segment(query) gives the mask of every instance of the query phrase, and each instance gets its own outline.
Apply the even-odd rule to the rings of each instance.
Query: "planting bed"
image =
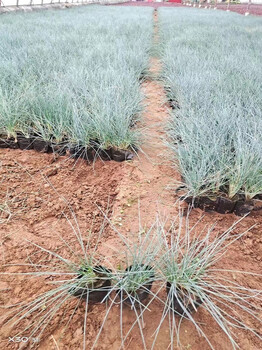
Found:
[[[22,271],[31,273],[45,265],[42,271],[49,270],[49,266],[60,271],[61,264],[55,255],[39,249],[39,245],[73,262],[78,261],[72,282],[81,282],[84,272],[85,256],[96,250],[101,259],[92,261],[93,275],[101,264],[108,271],[99,275],[106,281],[112,271],[116,274],[121,287],[124,278],[129,276],[132,266],[149,267],[149,279],[138,290],[144,303],[150,303],[144,312],[140,327],[136,324],[125,340],[125,347],[132,350],[151,349],[155,331],[162,321],[155,344],[154,349],[164,350],[170,348],[171,337],[173,341],[171,348],[178,349],[206,350],[211,349],[204,337],[197,332],[193,323],[185,318],[180,325],[180,347],[176,347],[176,338],[169,328],[170,319],[160,320],[163,309],[162,300],[166,301],[171,288],[165,279],[158,281],[160,270],[153,255],[147,256],[145,247],[140,243],[147,237],[153,249],[159,249],[150,230],[154,222],[156,213],[166,220],[165,230],[169,244],[173,235],[168,233],[172,222],[178,211],[173,194],[168,186],[174,179],[179,180],[180,175],[172,169],[169,150],[162,143],[170,110],[164,91],[164,86],[157,77],[161,69],[160,60],[153,56],[150,61],[150,80],[142,82],[142,91],[145,97],[145,109],[142,116],[148,135],[142,152],[131,162],[118,163],[110,162],[95,162],[92,167],[87,167],[84,161],[59,157],[54,153],[39,153],[17,149],[0,149],[0,246],[1,270],[11,274],[0,275],[0,306],[32,301],[40,294],[51,290],[69,276],[58,276],[48,273],[31,278],[14,274]],[[114,293],[101,304],[96,302],[102,295],[97,295],[87,307],[86,299],[71,287],[67,289],[68,302],[61,306],[42,334],[33,336],[23,344],[12,340],[15,334],[31,324],[36,312],[12,328],[7,322],[9,310],[0,308],[0,332],[1,344],[7,349],[29,348],[48,349],[78,349],[115,350],[123,347],[122,339],[134,324],[136,315],[132,302],[127,305],[117,298],[118,284]],[[261,289],[262,221],[258,211],[254,211],[232,230],[232,239],[252,226],[249,231],[231,245],[229,250],[215,266],[224,270],[230,283],[240,283],[245,288]],[[202,328],[215,349],[230,350],[232,346],[222,330],[196,297],[193,311],[186,298],[172,298],[174,311],[181,313],[181,300]],[[225,232],[238,218],[232,213],[225,215],[213,212],[202,218],[203,212],[196,208],[190,214],[190,226],[194,225],[201,219],[196,230],[203,233],[216,222],[216,226],[207,239],[208,243]],[[237,346],[242,350],[261,349],[261,342],[256,335],[238,328],[235,332]],[[261,323],[238,309],[241,320],[261,334]],[[127,252],[126,242],[129,238],[134,240],[140,253],[133,249],[133,260],[122,256],[122,252]],[[257,317],[262,318],[260,295],[252,301]],[[47,298],[41,306],[40,312],[45,315],[49,307]],[[230,269],[257,273],[257,275],[225,272]],[[157,12],[155,15],[155,45],[158,40]],[[82,236],[82,242],[89,247],[84,254],[80,244],[79,231]],[[162,286],[157,299],[153,299],[152,294],[158,292],[160,282]],[[107,316],[108,307],[115,296],[115,303]],[[115,7],[106,7],[111,15]],[[94,347],[93,346],[103,325],[99,339]],[[34,268],[22,265],[35,263]],[[137,297],[132,291],[128,298]],[[144,253],[147,259],[138,260]],[[174,249],[183,255],[184,250]],[[26,337],[30,331],[19,335]],[[79,263],[78,254],[84,259]],[[177,223],[173,227],[179,231]],[[124,287],[123,294],[129,289]]]
[[[118,160],[128,158],[126,154],[120,154],[121,150],[136,150],[141,141],[139,130],[135,127],[142,109],[141,102],[140,82],[147,73],[152,35],[152,10],[144,8],[138,13],[131,9],[109,8],[98,6],[81,7],[65,11],[52,11],[26,14],[14,13],[1,17],[0,30],[1,41],[0,46],[0,72],[1,76],[0,91],[0,147],[8,147],[32,148],[45,153],[52,150],[64,153],[65,148],[72,150],[76,148],[86,149],[91,159],[107,152],[104,158]],[[20,140],[16,139],[19,133]]]
[[[167,94],[174,110],[170,128],[170,146],[174,154],[174,163],[181,173],[184,192],[183,198],[196,207],[228,213],[233,211],[238,215],[245,215],[253,209],[258,210],[261,205],[260,196],[262,192],[262,165],[261,148],[262,120],[261,67],[259,63],[262,46],[262,23],[260,18],[246,18],[243,26],[243,18],[233,14],[215,13],[211,17],[208,12],[200,12],[196,9],[186,9],[168,10],[164,8],[160,10],[162,60],[164,65],[162,77],[167,88]],[[229,16],[232,27],[228,30]],[[182,27],[183,34],[176,34]]]

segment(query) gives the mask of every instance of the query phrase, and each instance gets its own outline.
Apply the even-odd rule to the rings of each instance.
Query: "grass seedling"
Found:
[[[45,282],[47,291],[42,292],[34,296],[31,301],[8,306],[11,311],[6,315],[7,323],[19,330],[16,336],[28,334],[29,337],[34,337],[41,338],[46,329],[61,310],[66,314],[69,305],[75,304],[66,322],[65,330],[82,302],[85,302],[85,309],[83,325],[83,348],[86,349],[86,328],[87,316],[90,304],[97,303],[101,303],[107,300],[110,290],[112,276],[111,270],[101,265],[101,257],[97,252],[97,246],[104,230],[104,224],[102,225],[99,233],[94,236],[90,231],[87,236],[83,236],[79,228],[76,218],[72,211],[73,219],[69,219],[68,215],[64,214],[73,232],[73,237],[66,239],[59,234],[57,234],[58,241],[64,254],[61,254],[59,249],[51,250],[37,244],[31,241],[26,241],[34,248],[34,252],[29,255],[26,263],[19,264],[5,265],[6,272],[1,275],[15,275],[37,279],[48,278],[49,282]],[[8,268],[15,265],[19,266],[21,271],[16,273],[8,272]],[[90,245],[92,242],[92,250]]]
[[[199,310],[204,309],[216,323],[229,340],[234,350],[238,348],[234,331],[240,329],[249,331],[261,339],[259,332],[251,327],[247,319],[251,318],[259,326],[262,322],[258,315],[260,310],[259,303],[261,299],[261,290],[249,288],[237,282],[232,276],[251,275],[255,278],[261,277],[259,274],[242,271],[237,271],[220,268],[219,264],[231,246],[247,232],[235,235],[233,231],[239,221],[222,234],[214,235],[214,226],[206,227],[199,232],[198,227],[199,222],[191,228],[188,215],[184,219],[180,213],[167,233],[162,224],[162,236],[164,249],[159,259],[158,271],[163,281],[162,287],[166,289],[167,295],[161,320],[155,334],[155,338],[152,348],[153,348],[161,326],[167,316],[169,321],[170,341],[171,349],[181,345],[180,332],[184,320],[189,320],[196,328],[199,334],[205,338],[211,349],[213,349],[212,340],[206,335],[204,325],[195,320],[195,313]]]
[[[149,306],[156,297],[156,293],[151,290],[153,282],[157,281],[158,276],[155,273],[155,266],[156,258],[161,248],[160,240],[158,236],[157,226],[157,220],[147,229],[143,229],[139,216],[139,231],[138,236],[133,234],[128,237],[124,236],[113,224],[112,227],[123,243],[123,249],[121,252],[117,251],[116,257],[119,261],[118,268],[113,270],[112,283],[112,291],[115,290],[115,297],[110,297],[112,304],[119,304],[119,309],[120,315],[119,320],[121,341],[121,347],[124,348],[126,340],[136,325],[138,326],[144,350],[147,348],[144,332],[144,322],[143,315],[146,310],[150,310]],[[136,318],[130,327],[126,332],[123,322],[123,313],[133,311],[133,316]],[[97,340],[102,331],[103,323],[97,336]]]

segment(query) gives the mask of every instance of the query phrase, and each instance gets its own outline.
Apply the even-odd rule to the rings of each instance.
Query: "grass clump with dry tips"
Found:
[[[27,241],[29,248],[33,248],[32,253],[28,255],[26,262],[10,264],[1,267],[4,272],[0,273],[4,276],[17,276],[21,280],[29,278],[35,281],[39,281],[41,285],[41,292],[36,293],[33,297],[31,301],[23,301],[20,303],[6,306],[7,312],[5,317],[6,321],[5,326],[9,326],[16,337],[21,336],[31,339],[37,339],[41,340],[46,331],[49,332],[48,328],[52,328],[52,323],[57,320],[57,316],[60,316],[60,321],[65,318],[65,326],[61,339],[78,309],[85,303],[83,319],[83,348],[86,348],[87,315],[91,305],[106,302],[110,291],[112,278],[111,269],[103,265],[102,258],[97,251],[97,246],[104,231],[104,224],[102,224],[100,231],[94,235],[90,230],[87,235],[83,235],[80,230],[75,216],[70,220],[66,214],[64,214],[72,231],[72,237],[62,237],[59,233],[55,234],[57,241],[57,248],[53,250],[47,248],[43,245],[39,245],[31,241]],[[18,267],[19,272],[7,272],[15,266]],[[43,283],[46,291],[42,292]]]
[[[206,335],[205,325],[201,323],[201,316],[197,317],[199,321],[195,320],[195,314],[198,310],[202,314],[208,314],[226,336],[234,349],[238,349],[236,331],[242,330],[250,332],[262,340],[258,330],[262,322],[259,316],[261,309],[260,305],[262,291],[258,288],[250,288],[237,281],[248,276],[258,280],[262,278],[260,274],[244,271],[231,270],[224,267],[223,257],[229,254],[229,248],[238,240],[245,235],[247,231],[240,234],[234,234],[238,221],[222,234],[215,234],[214,229],[216,225],[199,230],[198,223],[190,228],[189,217],[178,216],[167,233],[163,226],[162,233],[162,244],[163,250],[159,259],[158,270],[162,280],[162,287],[166,289],[167,297],[164,301],[164,308],[161,321],[155,335],[155,342],[164,319],[168,316],[171,349],[181,345],[180,338],[183,320],[189,320],[201,336],[205,338],[211,349],[215,349],[211,339]],[[250,318],[258,328],[254,329],[250,325]]]

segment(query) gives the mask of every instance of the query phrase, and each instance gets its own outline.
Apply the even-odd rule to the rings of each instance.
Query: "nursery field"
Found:
[[[5,14],[0,17],[0,348],[6,349],[165,350],[232,350],[258,350],[262,348],[262,219],[261,215],[262,199],[262,20],[257,17],[243,17],[238,14],[181,7],[155,9],[131,6],[91,6],[43,12]]]
[[[0,68],[1,79],[0,88],[0,133],[2,137],[2,147],[34,148],[39,151],[46,152],[54,150],[63,154],[68,147],[71,155],[81,155],[90,160],[101,155],[117,158],[118,154],[111,155],[111,150],[125,150],[139,147],[139,133],[131,127],[137,122],[141,108],[141,95],[139,81],[146,72],[152,33],[151,9],[143,9],[137,14],[135,10],[129,10],[89,7],[88,10],[81,8],[70,11],[51,11],[45,14],[39,13],[7,15],[1,17],[0,30],[1,41],[0,54],[1,59]]]

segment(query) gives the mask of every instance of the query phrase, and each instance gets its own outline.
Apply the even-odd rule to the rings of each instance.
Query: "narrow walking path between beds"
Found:
[[[145,139],[142,148],[143,152],[139,152],[137,158],[131,163],[126,163],[124,171],[125,173],[118,188],[119,191],[114,206],[113,222],[119,222],[124,230],[134,229],[138,223],[133,221],[138,214],[138,205],[140,208],[141,221],[146,225],[150,225],[154,219],[157,212],[163,217],[168,216],[173,212],[174,197],[169,187],[170,183],[179,177],[172,168],[170,159],[171,155],[168,148],[165,146],[166,132],[166,128],[169,116],[169,108],[164,88],[158,78],[161,68],[161,63],[159,58],[151,56],[149,69],[151,78],[142,83],[142,89],[144,96],[144,102],[145,108],[142,116],[143,126],[145,129]],[[157,23],[158,19],[157,11],[154,11],[154,44],[156,44],[158,39],[158,27]]]
[[[163,219],[172,218],[178,211],[173,191],[169,188],[171,184],[180,179],[180,175],[172,168],[171,153],[165,143],[167,135],[166,129],[170,111],[164,87],[159,79],[161,68],[161,60],[152,54],[149,67],[150,77],[142,83],[142,89],[144,96],[144,111],[141,117],[146,136],[141,150],[132,162],[123,163],[121,180],[117,188],[117,195],[114,200],[111,221],[121,234],[134,241],[153,224],[157,214]],[[119,307],[112,308],[104,327],[103,333],[99,340],[97,346],[116,350],[120,348],[121,340],[118,334],[118,327],[115,322],[119,317]],[[162,304],[156,301],[153,309],[145,313],[144,335],[148,346],[153,340],[152,336],[159,322],[162,311]],[[106,240],[106,244],[100,246],[99,250],[102,255],[110,256],[123,249],[118,235],[113,230]],[[126,340],[127,348],[134,350],[144,349],[138,326],[134,328]],[[166,334],[169,325],[164,325],[163,330],[159,334],[156,345],[164,349],[168,347],[170,341]],[[123,329],[128,331],[135,320],[135,314],[131,312],[124,312],[122,321]],[[154,10],[154,31],[153,44],[156,45],[158,41],[158,13]],[[141,221],[141,227],[139,227],[139,217]]]

